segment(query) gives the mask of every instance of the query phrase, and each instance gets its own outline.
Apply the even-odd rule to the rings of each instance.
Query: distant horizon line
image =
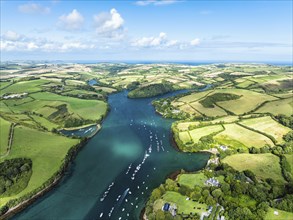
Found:
[[[94,60],[88,59],[90,60],[84,59],[78,60],[68,59],[64,60],[58,59],[46,59],[42,60],[42,59],[38,60],[34,59],[35,60],[27,60],[18,59],[14,60],[8,60],[0,61],[1,65],[2,63],[17,62],[28,62],[37,63],[41,62],[48,63],[72,63],[85,64],[106,63],[116,63],[137,64],[157,64],[161,63],[178,64],[226,64],[230,63],[241,64],[243,63],[248,64],[248,63],[255,64],[260,64],[289,65],[293,66],[293,60],[289,61],[272,61],[268,60],[260,61],[256,61],[234,60]]]

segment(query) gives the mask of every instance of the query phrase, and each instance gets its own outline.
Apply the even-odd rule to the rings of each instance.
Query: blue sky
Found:
[[[288,62],[292,60],[292,1],[210,1],[164,0],[118,1],[82,1],[54,0],[32,1],[19,1],[1,0],[1,60],[105,60],[155,60],[178,61],[182,60],[199,61],[278,61]]]

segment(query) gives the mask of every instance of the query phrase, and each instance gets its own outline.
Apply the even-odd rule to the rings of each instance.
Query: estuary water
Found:
[[[138,219],[141,212],[152,190],[161,184],[170,173],[180,169],[191,171],[203,168],[210,155],[203,153],[190,154],[178,152],[171,145],[171,133],[170,128],[173,120],[165,119],[158,115],[151,104],[154,98],[138,99],[128,99],[126,91],[111,95],[108,100],[111,110],[103,123],[101,131],[93,137],[79,153],[69,170],[58,186],[13,218],[15,219],[40,219],[44,220],[81,219]],[[177,91],[157,98],[178,94],[183,91]]]

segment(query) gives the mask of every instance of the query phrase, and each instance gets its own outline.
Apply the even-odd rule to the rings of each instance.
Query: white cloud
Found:
[[[18,33],[14,33],[9,38],[1,36],[1,40],[0,45],[1,51],[14,51],[23,52],[27,51],[50,52],[67,52],[83,50],[87,50],[96,48],[96,45],[94,43],[81,40],[73,40],[57,41],[45,39],[37,38],[32,38],[17,34]],[[18,38],[13,37],[16,36],[22,36]]]
[[[177,45],[178,45],[179,41],[178,43],[178,40],[171,40],[167,42],[166,45],[167,47],[171,47]]]
[[[84,21],[84,19],[82,15],[75,9],[73,9],[73,11],[67,15],[65,14],[59,17],[59,19],[58,26],[66,30],[70,31],[79,30],[82,28]]]
[[[6,32],[0,37],[3,39],[11,41],[16,41],[20,39],[21,37],[21,35],[13,31],[10,31],[10,30]]]
[[[26,4],[20,5],[18,6],[18,10],[23,13],[28,13],[30,14],[35,13],[46,14],[50,13],[50,8],[48,7],[44,7],[39,4],[32,3],[28,3]]]
[[[158,37],[145,37],[135,40],[132,44],[133,46],[142,47],[150,47],[159,46],[165,42],[166,38],[166,34],[162,32],[161,32]]]
[[[182,0],[139,0],[141,1],[136,1],[135,4],[139,6],[155,5],[156,6],[164,5],[168,5],[180,2],[182,2]]]
[[[197,39],[192,39],[194,40],[190,41],[190,45],[193,46],[198,46],[200,43],[200,39],[199,38],[195,38]]]
[[[143,37],[139,39],[134,40],[131,45],[137,47],[148,47],[163,48],[172,47],[177,45],[180,43],[176,40],[168,40],[167,38],[167,34],[163,32],[162,32],[156,37]]]
[[[122,17],[114,7],[113,9],[111,9],[109,13],[104,12],[93,16],[94,22],[94,24],[96,28],[96,32],[100,35],[107,37],[111,37],[118,38],[122,37],[124,34],[124,27],[123,29],[124,20]]]

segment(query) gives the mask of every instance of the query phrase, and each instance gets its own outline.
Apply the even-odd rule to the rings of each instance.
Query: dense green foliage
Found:
[[[216,204],[220,204],[224,208],[224,212],[220,213],[228,219],[263,219],[270,206],[287,211],[292,212],[293,207],[292,194],[285,194],[288,193],[292,193],[292,182],[285,185],[280,184],[272,179],[268,179],[264,182],[260,182],[256,180],[254,173],[248,170],[241,172],[237,171],[225,164],[222,164],[218,166],[211,166],[209,171],[207,170],[203,172],[207,178],[213,176],[217,179],[222,179],[219,187],[213,186],[195,186],[193,189],[179,183],[168,178],[164,184],[154,190],[147,204],[146,213],[150,219],[156,219],[157,214],[154,212],[152,204],[163,196],[166,191],[175,191],[198,202],[213,206],[215,210]],[[183,216],[179,213],[178,219],[182,219]],[[284,197],[277,201],[276,199],[282,197]]]
[[[277,115],[275,118],[282,124],[285,126],[289,127],[289,128],[293,129],[293,115],[289,116],[288,116],[281,114],[282,115]]]
[[[198,101],[205,107],[208,108],[212,108],[216,107],[213,105],[217,102],[223,101],[227,101],[232,100],[239,99],[241,96],[233,94],[225,93],[216,93],[207,97],[202,100]]]
[[[151,97],[164,94],[174,90],[174,89],[171,83],[165,82],[157,84],[153,84],[137,88],[129,92],[128,95],[129,98],[140,98]]]
[[[5,160],[4,162],[0,163],[0,197],[13,195],[18,193],[24,189],[27,185],[30,179],[32,172],[32,161],[29,159],[21,158],[17,158],[15,159]]]

